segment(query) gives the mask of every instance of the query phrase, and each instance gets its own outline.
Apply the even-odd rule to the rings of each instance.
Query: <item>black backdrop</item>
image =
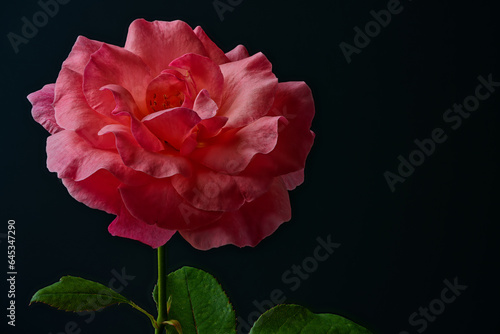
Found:
[[[479,75],[500,82],[499,49],[499,14],[490,0],[474,2],[403,0],[386,27],[370,26],[371,41],[355,40],[355,27],[362,29],[374,18],[370,12],[388,8],[388,1],[308,1],[220,0],[224,4],[234,4],[219,17],[212,1],[145,0],[134,2],[110,0],[69,1],[15,53],[7,33],[21,34],[22,16],[31,19],[42,7],[34,0],[3,3],[1,18],[1,135],[2,271],[7,272],[5,235],[9,218],[16,221],[17,235],[16,328],[8,327],[6,315],[1,316],[6,333],[148,333],[149,320],[125,306],[115,306],[96,314],[95,318],[57,311],[41,304],[27,306],[33,292],[69,274],[108,283],[118,270],[136,278],[128,280],[121,292],[152,312],[155,308],[149,294],[155,282],[156,252],[141,243],[109,236],[107,226],[114,217],[87,207],[71,198],[55,175],[45,169],[45,130],[31,119],[27,94],[55,80],[61,64],[78,35],[123,46],[129,23],[136,18],[186,21],[193,27],[200,25],[224,51],[243,43],[252,54],[261,51],[269,58],[280,81],[305,80],[311,87],[317,104],[313,129],[318,134],[306,167],[306,182],[291,193],[293,219],[256,247],[240,249],[230,246],[199,252],[177,235],[169,243],[169,270],[188,265],[208,270],[221,282],[239,315],[246,320],[278,288],[286,297],[286,302],[305,305],[313,311],[340,313],[380,333],[470,333],[500,333],[498,321],[500,291],[496,274],[499,253],[498,154],[500,90],[490,94],[468,118],[446,122],[442,117],[454,103],[473,103]],[[447,138],[392,192],[383,174],[387,171],[398,174],[399,155],[407,159],[417,147],[414,141],[429,138],[436,127],[444,130]],[[318,245],[317,237],[325,239],[330,235],[333,242],[342,244],[327,260],[320,263],[296,289],[281,277],[294,265],[302,265]],[[439,303],[445,280],[468,287],[451,303]],[[408,323],[412,313],[431,306],[436,314],[424,329],[422,317],[417,315],[418,327]],[[348,62],[339,45],[343,42],[359,47]],[[7,308],[5,277],[2,281],[2,310]]]

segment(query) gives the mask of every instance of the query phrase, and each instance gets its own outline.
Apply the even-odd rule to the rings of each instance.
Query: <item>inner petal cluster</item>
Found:
[[[162,94],[161,92],[158,93],[154,92],[152,97],[149,101],[149,107],[151,112],[156,112],[161,110],[173,108],[182,106],[184,99],[184,94],[179,91],[175,92],[171,92],[170,89],[167,89],[168,92]]]

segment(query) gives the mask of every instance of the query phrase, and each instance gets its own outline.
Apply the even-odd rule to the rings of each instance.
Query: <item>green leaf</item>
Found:
[[[184,334],[236,334],[236,319],[234,311],[227,297],[222,288],[213,276],[201,270],[189,267],[184,267],[167,275],[167,295],[171,297],[171,307],[168,318],[179,321],[181,325]]]
[[[152,294],[155,304],[158,305],[158,286],[159,285],[155,284]]]
[[[101,284],[78,277],[68,276],[64,276],[59,281],[36,292],[31,299],[30,304],[36,302],[42,302],[61,310],[77,312],[92,310],[97,310],[113,304],[122,303],[131,303],[128,299],[117,293],[111,289]]]
[[[314,314],[304,307],[297,305],[279,305],[267,311],[256,321],[249,334],[342,334],[372,334],[367,329],[358,325],[353,322],[338,315],[330,314]]]

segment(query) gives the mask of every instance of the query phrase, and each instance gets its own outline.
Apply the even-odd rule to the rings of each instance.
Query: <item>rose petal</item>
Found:
[[[197,26],[194,30],[194,32],[199,39],[203,44],[208,55],[208,57],[218,65],[229,62],[229,60],[221,49],[209,38],[201,27]]]
[[[227,123],[228,119],[227,117],[217,116],[201,120],[197,125],[198,129],[198,135],[197,137],[198,141],[202,141],[211,138],[219,134],[226,123]],[[205,145],[201,142],[200,145]]]
[[[288,190],[292,190],[304,182],[304,169],[303,169],[284,175],[281,176]]]
[[[197,93],[205,88],[209,92],[211,97],[217,105],[220,105],[224,83],[224,79],[220,67],[209,58],[196,54],[190,53],[182,56],[172,61],[169,65],[170,66],[182,69],[187,70],[194,85],[195,91]]]
[[[54,134],[64,129],[58,125],[55,118],[55,111],[53,106],[54,96],[54,92],[55,84],[47,84],[41,89],[28,95],[27,98],[32,105],[32,116],[34,120],[44,127],[49,133]]]
[[[227,212],[218,220],[214,223],[194,230],[182,230],[178,232],[194,247],[201,250],[205,250],[229,244],[233,244],[239,247],[249,246],[254,247],[262,240],[273,233],[282,223],[291,219],[291,210],[288,193],[281,179],[276,178],[268,192],[254,201],[247,203],[235,212]]]
[[[209,94],[206,89],[202,89],[198,94],[194,103],[193,110],[195,110],[201,119],[205,119],[210,118],[216,115],[218,107],[216,103],[211,99]]]
[[[205,47],[195,34],[190,26],[184,22],[180,21],[165,22],[161,21],[157,21],[149,22],[143,19],[138,19],[131,23],[124,48],[141,57],[144,61],[152,70],[154,75],[158,75],[162,70],[167,69],[170,62],[175,59],[187,53],[193,53],[205,56],[206,54]]]
[[[305,165],[306,159],[311,149],[315,135],[310,129],[311,124],[314,113],[314,103],[310,89],[304,82],[288,82],[279,84],[274,104],[268,115],[279,115],[285,117],[289,121],[287,125],[283,124],[280,129],[278,141],[273,151],[269,154],[256,156],[248,166],[249,170],[253,169],[255,172],[266,173],[272,173],[272,175],[282,175],[303,169]]]
[[[209,211],[234,211],[241,207],[245,201],[235,180],[231,176],[214,172],[200,166],[190,177],[185,177],[181,175],[176,175],[172,177],[172,184],[178,193],[190,204],[196,208]]]
[[[52,172],[56,172],[61,179],[71,179],[75,181],[80,181],[84,180],[101,169],[107,170],[118,179],[124,183],[136,185],[145,183],[148,179],[148,177],[131,169],[123,164],[119,154],[110,150],[106,150],[94,148],[85,140],[72,131],[64,130],[48,137],[47,142],[47,168]]]
[[[227,127],[240,127],[248,124],[258,119],[266,114],[273,103],[277,83],[277,79],[272,72],[271,64],[261,52],[250,57],[235,62],[224,64],[220,66],[222,72],[224,76],[224,90],[222,102],[217,115],[228,117]]]
[[[85,179],[80,181],[76,181],[66,178],[62,180],[64,185],[72,197],[90,207],[96,209],[104,211],[115,215],[119,213],[122,203],[118,187],[120,186],[121,182],[108,171],[103,169],[101,169],[96,172]]]
[[[62,67],[69,69],[81,75],[83,75],[85,67],[90,60],[90,56],[100,48],[104,43],[99,41],[91,40],[83,36],[78,36],[78,37],[67,59],[63,63]]]
[[[121,86],[111,84],[102,87],[101,89],[107,89],[112,92],[113,95],[116,102],[116,106],[111,115],[124,116],[130,119],[130,126],[132,134],[141,147],[150,151],[157,152],[164,149],[164,144],[141,122],[137,118],[138,109],[134,102],[133,98],[127,90]]]
[[[111,133],[116,137],[116,147],[124,165],[135,170],[157,178],[165,178],[179,173],[184,175],[189,176],[191,172],[191,166],[188,160],[178,155],[176,151],[167,147],[162,152],[151,152],[144,149],[137,143],[127,127],[117,124],[104,127],[99,133],[103,135]]]
[[[112,95],[109,91],[101,90],[101,87],[110,84],[120,85],[130,92],[134,99],[135,103],[144,114],[148,113],[146,106],[146,88],[152,79],[150,70],[140,57],[122,48],[106,44],[103,44],[100,49],[93,53],[84,71],[83,91],[90,106],[101,114],[108,116],[115,107],[115,102]]]
[[[198,145],[197,138],[197,134],[194,130],[190,135],[186,137],[181,146],[180,150],[180,154],[183,156],[187,156],[196,149],[197,145]]]
[[[123,205],[120,213],[108,227],[108,231],[112,235],[136,240],[155,248],[162,246],[174,235],[176,231],[169,230],[158,227],[154,225],[149,225],[133,217]]]
[[[192,128],[190,134],[184,137],[185,138],[181,146],[180,152],[182,156],[187,156],[191,154],[196,148],[201,147],[205,147],[203,146],[212,144],[206,144],[206,141],[210,141],[210,139],[220,133],[222,129],[227,122],[228,118],[219,116],[214,116],[214,117],[203,119]]]
[[[108,84],[101,87],[100,90],[106,90],[110,91],[113,95],[114,100],[115,104],[115,107],[110,114],[113,116],[121,112],[125,112],[133,115],[136,117],[142,118],[143,116],[140,111],[133,98],[129,91],[123,87],[119,85],[113,84]]]
[[[238,187],[246,202],[250,202],[256,199],[261,196],[268,191],[272,184],[274,179],[273,177],[266,175],[249,175],[241,174],[237,176],[232,176]]]
[[[144,124],[138,120],[132,115],[124,111],[116,114],[119,115],[125,115],[130,117],[130,128],[134,138],[141,147],[149,151],[158,152],[164,150],[165,146]]]
[[[219,218],[223,214],[220,212],[213,212],[203,211],[196,209],[190,205],[176,192],[171,183],[170,179],[160,179],[139,187],[124,186],[120,187],[120,191],[122,199],[130,213],[136,218],[149,224],[154,224],[160,227],[173,230],[194,228],[208,224]]]
[[[160,111],[145,117],[142,121],[157,137],[167,142],[178,150],[180,150],[183,142],[191,133],[193,127],[201,121],[201,120],[197,113],[190,109],[184,108],[174,108],[166,110]]]
[[[245,169],[255,155],[259,153],[266,154],[273,150],[278,140],[278,129],[280,120],[286,122],[285,117],[268,117],[266,116],[259,119],[247,126],[237,130],[231,130],[219,135],[210,144],[196,150],[191,154],[191,158],[213,170],[231,174],[237,174]]]
[[[245,58],[249,57],[249,54],[246,48],[242,45],[237,45],[234,49],[226,53],[225,56],[232,62],[244,59]]]
[[[98,133],[101,128],[107,125],[116,123],[117,121],[111,118],[102,115],[93,110],[88,104],[82,90],[83,80],[82,75],[68,68],[63,67],[56,81],[54,107],[56,121],[62,128],[75,131],[82,137],[89,141],[94,146],[99,148],[108,149],[114,148],[114,138],[111,136],[98,136]]]

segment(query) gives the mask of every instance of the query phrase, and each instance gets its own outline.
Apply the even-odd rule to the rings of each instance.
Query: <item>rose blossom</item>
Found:
[[[251,56],[241,44],[228,53],[221,51],[199,26],[194,30],[182,21],[164,22],[139,19],[130,24],[125,46],[121,47],[79,37],[64,63],[56,81],[29,95],[34,119],[52,134],[47,139],[47,168],[55,172],[73,197],[88,206],[116,215],[108,230],[113,235],[138,240],[155,248],[165,244],[177,230],[196,249],[208,249],[228,244],[253,247],[292,217],[288,192],[303,182],[305,161],[313,143],[314,135],[310,128],[314,112],[314,104],[310,88],[303,82],[278,83],[267,58],[261,52]]]

